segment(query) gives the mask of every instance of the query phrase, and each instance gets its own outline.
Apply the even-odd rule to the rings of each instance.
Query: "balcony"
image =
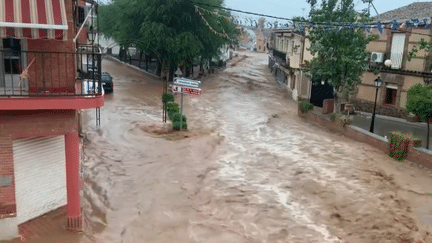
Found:
[[[286,53],[284,53],[275,49],[273,49],[273,56],[280,65],[286,66],[287,62],[286,55]]]
[[[40,52],[16,50],[9,48],[0,50],[0,110],[27,110],[50,109],[78,109],[97,108],[102,106],[104,102],[103,91],[101,84],[101,53],[95,53],[90,47],[81,47],[76,53],[60,52]]]

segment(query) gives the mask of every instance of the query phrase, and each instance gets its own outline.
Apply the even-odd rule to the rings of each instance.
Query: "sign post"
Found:
[[[173,82],[172,91],[174,93],[181,93],[181,97],[180,118],[180,130],[182,130],[183,124],[183,98],[184,94],[191,95],[200,95],[201,91],[201,82],[199,81],[182,78],[175,78]]]

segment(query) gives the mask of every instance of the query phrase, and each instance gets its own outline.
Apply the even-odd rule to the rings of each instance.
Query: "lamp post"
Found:
[[[378,78],[374,80],[374,85],[376,88],[376,92],[374,105],[372,117],[370,128],[370,132],[373,133],[374,133],[374,128],[375,116],[377,100],[378,90],[382,83],[382,81],[380,77],[378,77]]]
[[[90,41],[90,44],[93,44],[96,38],[97,33],[92,29],[94,28],[90,28],[90,29],[87,33],[88,40]]]

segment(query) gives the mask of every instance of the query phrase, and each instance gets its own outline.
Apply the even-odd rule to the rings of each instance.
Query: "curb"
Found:
[[[130,64],[122,61],[110,55],[106,55],[105,57],[114,61],[116,61],[122,64],[130,67],[145,74],[149,75],[156,78],[163,80],[162,78],[156,75],[146,71],[140,68]]]

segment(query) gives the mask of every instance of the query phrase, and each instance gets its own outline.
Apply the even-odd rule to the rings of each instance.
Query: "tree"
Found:
[[[372,40],[376,39],[377,35],[368,35],[360,28],[353,30],[347,26],[341,29],[330,24],[330,26],[318,26],[309,31],[307,38],[309,38],[311,45],[310,50],[311,54],[315,56],[311,61],[306,63],[309,70],[316,80],[327,80],[334,87],[335,103],[335,111],[340,110],[340,102],[345,99],[349,100],[356,87],[361,81],[361,76],[368,66],[367,58],[369,54],[366,50],[366,45]],[[365,16],[367,15],[356,12],[354,8],[353,0],[322,0],[321,8],[316,8],[317,0],[306,0],[311,6],[311,10],[309,16],[311,22],[327,23],[354,23],[358,21],[365,22],[371,20]]]
[[[420,38],[422,39],[415,45],[413,47],[410,51],[408,57],[408,61],[412,61],[410,60],[417,55],[418,51],[425,50],[425,52],[430,53],[432,53],[432,43],[427,42],[424,38]],[[432,62],[430,62],[429,67],[430,70],[432,70]]]
[[[408,111],[416,115],[426,118],[427,126],[427,137],[426,142],[427,140],[426,148],[429,149],[430,125],[430,120],[432,117],[432,86],[428,85],[424,86],[420,84],[418,84],[411,87],[407,92],[407,103],[406,107]]]
[[[116,42],[128,44],[133,43],[137,46],[138,50],[155,53],[158,57],[159,61],[169,64],[171,72],[170,78],[171,80],[175,69],[180,62],[191,63],[194,58],[201,57],[208,58],[217,55],[218,49],[225,44],[230,42],[231,38],[236,37],[236,29],[234,24],[229,21],[230,13],[221,9],[223,2],[222,0],[201,0],[199,4],[188,0],[115,0],[109,4],[102,7],[100,12],[101,20],[105,20],[101,27],[103,33],[113,37]],[[198,13],[197,4],[202,10]],[[112,19],[118,21],[113,23]],[[223,36],[225,32],[228,36]]]

